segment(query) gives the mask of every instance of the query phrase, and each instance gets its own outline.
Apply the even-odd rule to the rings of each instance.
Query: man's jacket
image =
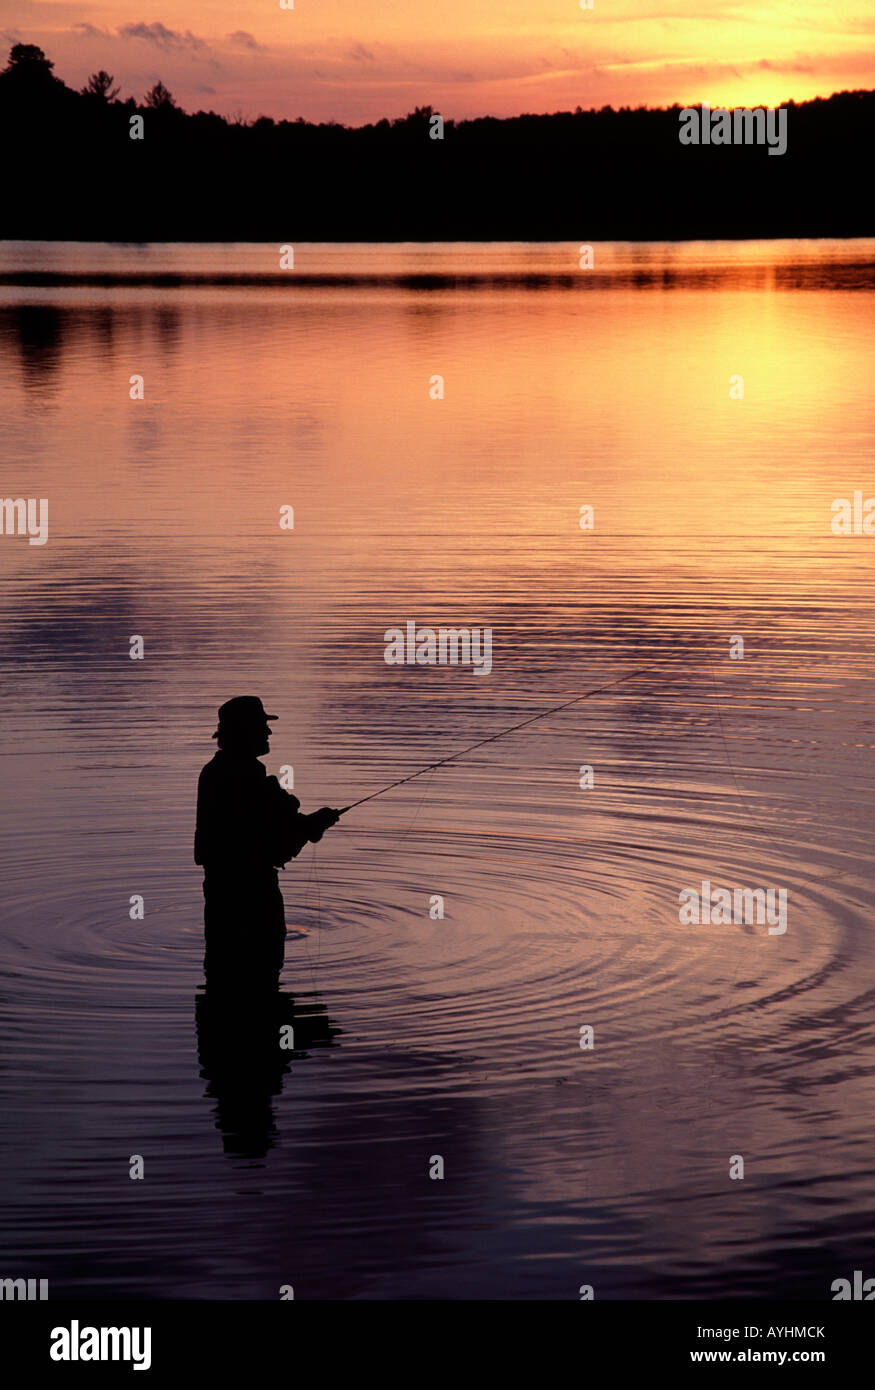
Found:
[[[255,757],[240,757],[219,749],[199,776],[194,858],[208,873],[226,878],[235,878],[275,869],[295,857],[309,840],[310,818],[300,813],[298,799],[279,786],[276,776],[268,776],[265,766]]]

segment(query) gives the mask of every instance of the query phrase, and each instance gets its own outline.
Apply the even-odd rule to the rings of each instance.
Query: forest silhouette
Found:
[[[77,92],[55,77],[51,61],[34,45],[16,44],[0,77],[0,121],[8,162],[0,227],[1,238],[135,241],[202,240],[350,241],[688,239],[794,236],[862,236],[875,232],[871,200],[864,194],[875,125],[875,91],[851,91],[798,104],[788,101],[788,150],[771,158],[765,146],[683,146],[678,139],[680,107],[590,110],[455,121],[446,116],[442,139],[432,139],[432,107],[423,106],[403,117],[358,127],[293,120],[226,118],[213,112],[186,113],[160,81],[143,98],[122,100],[113,76],[100,70]],[[136,117],[142,117],[142,139],[131,139]]]

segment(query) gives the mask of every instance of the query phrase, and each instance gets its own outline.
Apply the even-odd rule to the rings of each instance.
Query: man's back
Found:
[[[306,841],[305,817],[298,815],[299,803],[295,797],[284,791],[256,757],[236,755],[220,749],[203,768],[199,776],[194,856],[196,863],[203,866],[208,874],[232,877],[270,871],[295,856]]]

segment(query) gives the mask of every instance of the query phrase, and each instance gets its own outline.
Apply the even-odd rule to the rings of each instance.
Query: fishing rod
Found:
[[[602,686],[591,689],[575,697],[568,701],[546,710],[425,767],[414,773],[399,779],[385,787],[341,809],[338,815],[343,815],[354,808],[378,797],[393,789],[495,741],[538,721],[606,690],[618,684],[656,669],[656,664],[643,668],[639,668]]]

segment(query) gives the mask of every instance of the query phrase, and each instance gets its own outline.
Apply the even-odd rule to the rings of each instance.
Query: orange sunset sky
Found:
[[[0,38],[6,46],[20,40],[44,47],[62,80],[77,88],[98,67],[113,72],[124,96],[138,97],[160,77],[186,109],[360,123],[430,104],[447,118],[568,110],[576,106],[698,104],[754,106],[875,86],[875,13],[870,0],[777,0],[727,0],[595,0],[592,10],[581,10],[577,0],[295,0],[291,11],[271,0],[0,0]]]

